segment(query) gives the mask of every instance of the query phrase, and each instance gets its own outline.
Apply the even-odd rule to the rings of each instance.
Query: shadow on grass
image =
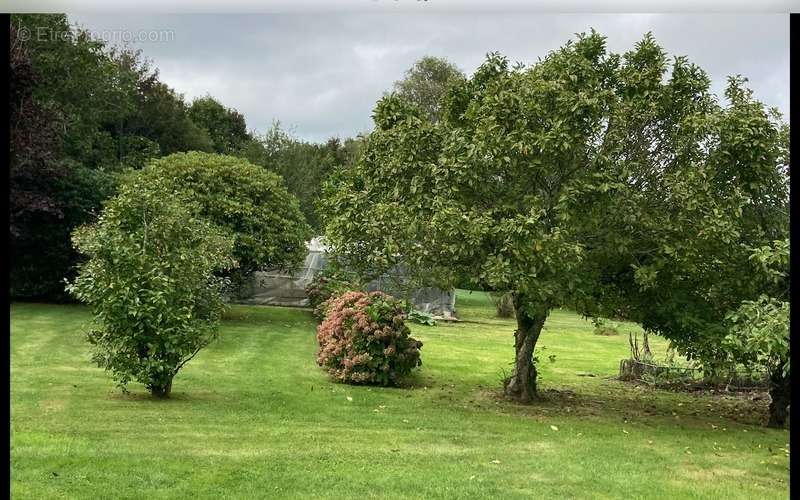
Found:
[[[479,398],[494,404],[495,408],[521,416],[550,418],[556,415],[614,420],[618,420],[622,423],[634,422],[647,425],[664,425],[668,422],[681,427],[699,427],[723,430],[727,426],[743,425],[765,427],[768,415],[769,397],[762,393],[718,393],[714,394],[678,393],[627,384],[616,380],[606,380],[595,391],[564,388],[549,388],[539,391],[540,399],[530,404],[520,404],[507,399],[500,388],[481,391]]]
[[[196,391],[186,392],[180,391],[173,391],[168,398],[160,398],[152,396],[149,392],[143,391],[130,391],[126,393],[119,391],[114,392],[109,395],[110,399],[119,401],[140,402],[148,402],[167,405],[199,402],[206,401],[216,401],[221,400],[220,394],[215,392],[207,391]]]
[[[423,390],[430,388],[430,383],[418,377],[408,377],[397,383],[392,385],[385,385],[366,383],[351,383],[330,379],[326,380],[331,384],[342,387],[359,387],[384,390],[391,392],[413,391],[422,389]]]

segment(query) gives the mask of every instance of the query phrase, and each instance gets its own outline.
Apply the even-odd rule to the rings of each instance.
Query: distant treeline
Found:
[[[10,44],[10,227],[11,249],[10,288],[12,299],[65,300],[64,279],[72,276],[78,258],[69,241],[73,228],[93,220],[105,200],[114,194],[119,178],[128,171],[141,168],[151,159],[181,151],[200,151],[239,156],[282,175],[290,191],[298,197],[302,211],[312,227],[319,232],[320,224],[314,201],[320,197],[321,184],[335,166],[344,164],[356,156],[361,138],[331,139],[322,145],[299,140],[275,124],[264,136],[249,131],[243,115],[208,96],[186,102],[183,96],[160,80],[158,70],[138,51],[116,47],[91,37],[87,31],[70,25],[66,15],[37,15],[11,15]]]

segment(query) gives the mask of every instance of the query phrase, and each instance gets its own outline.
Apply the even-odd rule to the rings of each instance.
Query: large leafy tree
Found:
[[[62,216],[62,212],[55,197],[53,185],[57,179],[66,175],[66,168],[58,162],[57,154],[60,147],[57,115],[34,98],[33,91],[42,76],[34,69],[25,37],[19,37],[18,28],[12,24],[10,30],[9,72],[10,78],[8,107],[10,128],[10,162],[9,166],[10,198],[10,236],[15,240],[29,235],[24,234],[29,218],[40,214]]]
[[[322,191],[322,186],[330,174],[335,168],[353,160],[357,154],[360,139],[347,138],[344,142],[337,138],[332,138],[322,144],[305,141],[294,136],[289,132],[281,128],[280,124],[276,122],[263,136],[255,136],[242,150],[241,155],[250,161],[280,175],[284,180],[289,191],[298,199],[300,208],[309,224],[318,235],[321,230],[321,223],[317,205]]]
[[[12,51],[10,116],[12,157],[11,162],[11,294],[16,298],[63,299],[63,278],[74,276],[74,266],[80,258],[70,244],[70,232],[76,227],[92,219],[105,199],[114,193],[119,173],[124,170],[141,168],[151,158],[178,151],[199,150],[211,151],[213,147],[208,131],[191,120],[184,99],[159,80],[157,71],[136,51],[116,48],[94,38],[85,30],[70,25],[65,14],[16,14],[11,16]],[[31,35],[24,40],[15,35],[22,30]]]
[[[425,56],[414,63],[412,67],[407,70],[403,79],[395,82],[394,87],[395,92],[407,101],[416,105],[427,119],[433,122],[439,121],[441,113],[441,102],[451,86],[464,79],[464,74],[459,68],[446,59],[432,56]]]
[[[113,174],[97,166],[102,139],[108,135],[100,129],[102,122],[130,110],[131,99],[125,96],[135,88],[130,78],[120,76],[112,59],[102,51],[102,43],[94,41],[84,31],[72,31],[64,15],[12,15],[11,23],[13,55],[18,62],[11,67],[12,92],[19,93],[11,100],[11,182],[10,189],[12,234],[10,283],[13,297],[63,299],[63,282],[77,258],[69,242],[70,230],[88,219],[100,202],[113,191]],[[21,29],[30,34],[24,41],[16,35]]]
[[[244,116],[235,110],[227,108],[211,96],[194,99],[188,109],[188,115],[192,122],[205,129],[211,140],[214,152],[222,154],[237,154],[252,138],[247,129]]]
[[[788,359],[788,329],[779,334],[779,328],[744,328],[740,322],[762,307],[769,314],[788,311],[789,275],[789,253],[788,128],[777,113],[754,99],[741,77],[732,77],[726,90],[727,105],[691,115],[679,122],[685,130],[696,129],[695,136],[675,136],[681,154],[663,156],[662,137],[639,138],[648,130],[662,130],[668,127],[677,101],[666,93],[663,101],[620,112],[640,117],[616,139],[618,151],[633,152],[640,141],[656,153],[641,156],[648,176],[608,192],[621,199],[638,200],[630,209],[618,201],[603,219],[608,226],[623,224],[631,236],[616,261],[595,260],[596,291],[609,312],[640,322],[644,327],[667,337],[681,353],[702,363],[711,372],[733,369],[763,369],[771,379],[770,425],[783,425],[788,401]],[[755,354],[742,348],[746,345],[776,346],[773,351]],[[766,344],[745,340],[759,337],[753,332],[768,334],[776,343]],[[773,326],[783,324],[778,320],[768,323]]]
[[[608,54],[603,37],[593,31],[553,52],[532,66],[509,66],[507,59],[492,53],[472,77],[453,87],[444,99],[441,121],[432,124],[420,108],[394,94],[380,100],[374,112],[375,128],[357,165],[336,172],[325,196],[326,234],[330,245],[366,274],[376,274],[402,263],[431,281],[447,283],[469,273],[475,284],[512,291],[517,322],[514,369],[503,385],[507,396],[523,402],[537,398],[534,348],[551,309],[568,304],[591,316],[612,310],[643,322],[649,328],[679,336],[664,319],[689,304],[697,315],[714,322],[710,307],[690,304],[699,287],[684,283],[679,294],[671,295],[672,290],[646,286],[656,276],[684,276],[709,264],[703,257],[707,252],[714,263],[729,260],[725,248],[734,240],[752,243],[764,236],[757,230],[739,234],[736,229],[751,200],[736,183],[739,170],[756,167],[751,156],[737,157],[738,168],[725,170],[725,115],[709,90],[709,79],[701,69],[680,57],[670,63],[650,34],[625,55]],[[725,296],[724,287],[714,289],[727,305],[738,304],[742,296]]]

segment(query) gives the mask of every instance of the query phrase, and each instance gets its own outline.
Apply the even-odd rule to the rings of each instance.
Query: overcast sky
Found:
[[[70,20],[104,36],[130,37],[144,31],[146,36],[158,37],[150,32],[167,31],[163,41],[133,43],[159,68],[162,80],[190,99],[208,94],[244,114],[249,128],[262,134],[276,119],[304,139],[320,142],[332,136],[347,137],[372,128],[371,112],[376,100],[418,59],[425,55],[444,56],[470,75],[489,51],[499,51],[513,61],[532,63],[579,32],[593,27],[608,37],[609,49],[618,53],[629,49],[649,30],[670,55],[686,55],[710,74],[715,92],[721,95],[727,76],[739,73],[748,78],[758,100],[779,108],[789,118],[789,15],[764,14],[612,14],[594,15],[572,14],[473,14],[253,15],[71,15]]]

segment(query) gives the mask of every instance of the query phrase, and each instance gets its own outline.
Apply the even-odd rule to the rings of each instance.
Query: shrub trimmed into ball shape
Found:
[[[348,383],[363,384],[394,385],[416,367],[421,366],[420,349],[423,343],[409,336],[410,331],[404,321],[404,312],[401,302],[382,292],[370,292],[351,291],[331,299],[327,305],[327,316],[318,327],[317,339],[320,346],[317,361],[336,380]]]
[[[238,262],[237,273],[245,276],[256,270],[289,269],[301,263],[307,253],[306,242],[312,235],[295,197],[288,191],[281,176],[237,157],[197,152],[173,154],[153,161],[137,174],[147,182],[159,182],[171,191],[184,194],[197,205],[197,215],[230,232],[234,240],[233,255]]]

